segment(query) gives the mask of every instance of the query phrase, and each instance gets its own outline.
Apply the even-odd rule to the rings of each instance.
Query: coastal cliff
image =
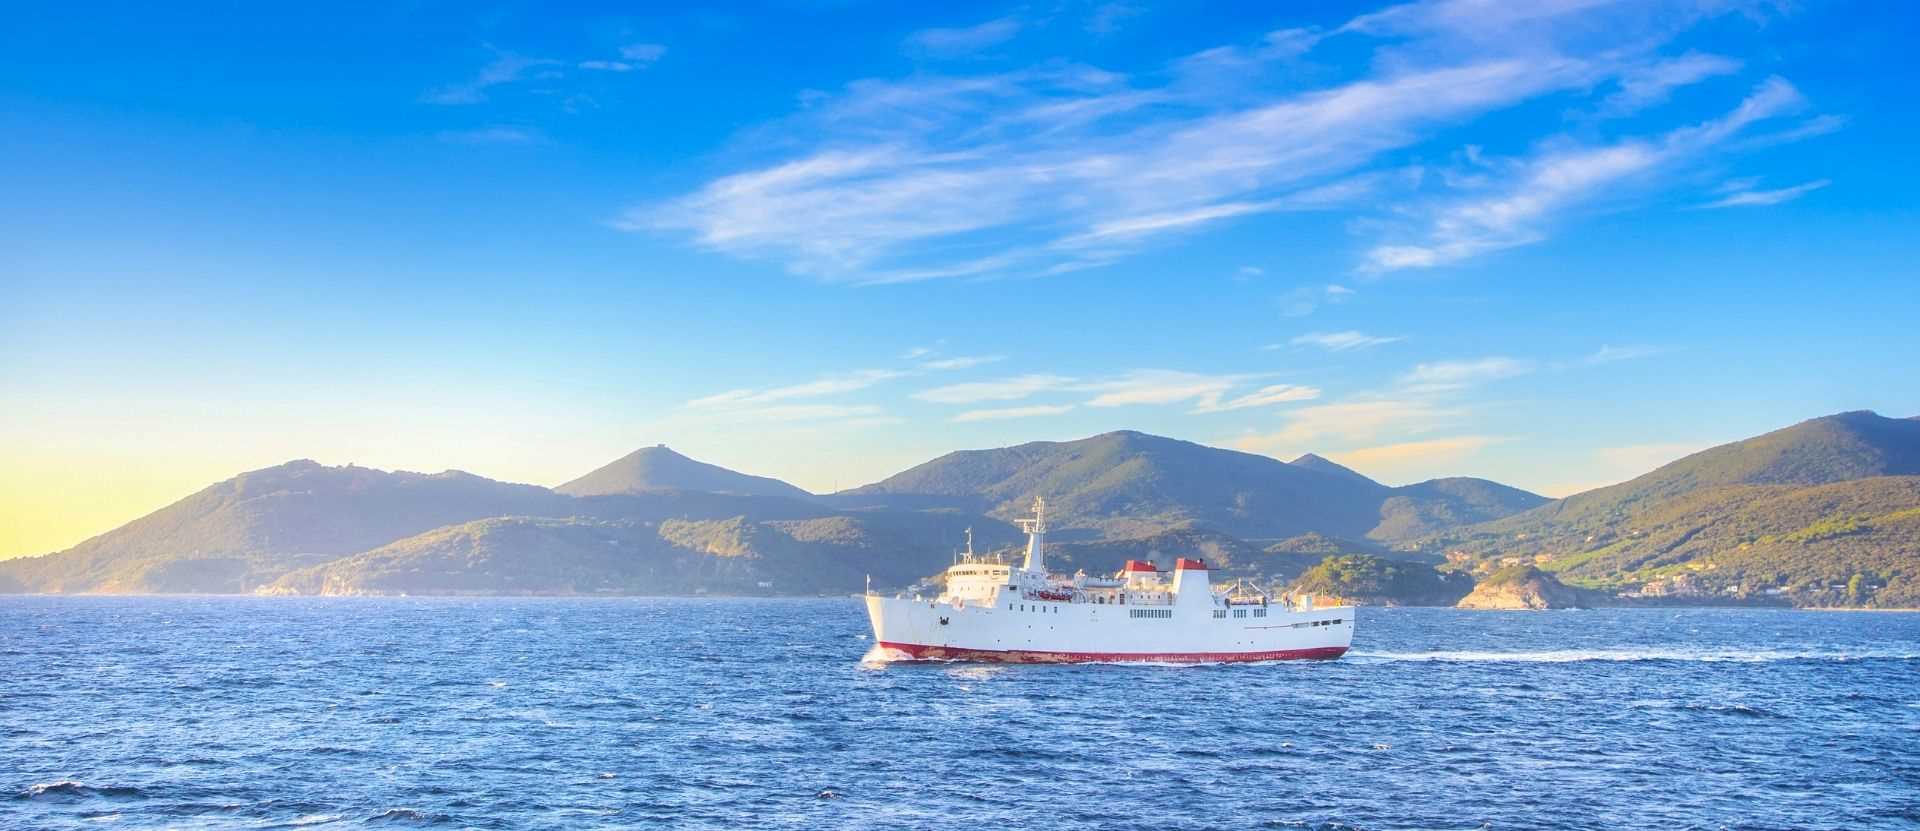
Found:
[[[1591,607],[1597,605],[1598,593],[1566,586],[1551,575],[1532,566],[1522,565],[1502,569],[1491,574],[1477,583],[1472,591],[1457,603],[1457,608],[1487,610],[1536,610]]]

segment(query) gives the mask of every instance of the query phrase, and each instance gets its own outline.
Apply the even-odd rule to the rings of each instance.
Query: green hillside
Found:
[[[1389,605],[1452,606],[1473,589],[1475,581],[1462,574],[1440,571],[1429,565],[1392,560],[1376,556],[1351,554],[1327,557],[1305,571],[1289,586],[1288,591],[1295,594],[1311,594],[1330,600],[1338,599],[1364,605]]]
[[[1415,539],[1448,529],[1505,517],[1535,508],[1548,502],[1546,498],[1530,492],[1481,479],[1451,476],[1397,488],[1380,504],[1379,523],[1367,534],[1372,538],[1391,541]]]
[[[1862,605],[1905,608],[1920,602],[1920,422],[1856,412],[1826,417],[1689,456],[1626,483],[1583,493],[1532,511],[1437,535],[1425,544],[1484,569],[1501,562],[1533,562],[1577,585],[1658,595],[1735,599],[1777,598],[1802,605]]]
[[[539,518],[493,518],[434,530],[356,555],[288,574],[261,590],[273,594],[401,594],[424,595],[512,594],[559,595],[588,594],[841,594],[862,589],[869,574],[877,587],[900,587],[945,566],[968,518],[948,515],[893,516],[840,515],[813,519],[755,521],[743,516],[722,519],[646,521]],[[1011,543],[1013,529],[993,524],[976,537]]]
[[[1479,521],[1534,507],[1544,498],[1481,480],[1440,480],[1402,488],[1388,488],[1336,464],[1309,454],[1291,464],[1266,457],[1122,430],[1071,442],[1036,442],[1007,448],[953,452],[874,484],[835,496],[835,500],[866,500],[871,504],[926,504],[926,500],[943,499],[956,508],[980,511],[1005,519],[1026,515],[1034,495],[1045,496],[1056,529],[1085,531],[1112,539],[1143,537],[1190,525],[1250,539],[1277,539],[1311,532],[1346,538],[1403,539],[1455,523]]]

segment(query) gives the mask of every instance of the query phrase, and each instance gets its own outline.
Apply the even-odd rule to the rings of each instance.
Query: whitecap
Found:
[[[1696,662],[1759,663],[1796,661],[1918,660],[1920,653],[1870,650],[1848,652],[1784,650],[1756,650],[1750,651],[1698,649],[1599,648],[1586,649],[1525,651],[1487,651],[1465,650],[1422,652],[1386,652],[1358,651],[1350,653],[1351,657],[1381,661],[1445,662],[1491,662],[1542,663],[1671,661]]]

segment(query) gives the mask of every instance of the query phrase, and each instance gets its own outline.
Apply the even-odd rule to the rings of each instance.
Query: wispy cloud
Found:
[[[930,370],[958,370],[972,368],[1003,360],[1005,356],[960,356],[928,360],[920,364],[922,368]]]
[[[1788,128],[1758,135],[1737,142],[1733,145],[1736,150],[1753,150],[1791,143],[1832,133],[1844,128],[1849,122],[1848,117],[1832,114],[1823,114],[1805,120],[1798,124]]]
[[[1489,445],[1501,441],[1500,437],[1481,435],[1465,435],[1379,445],[1331,453],[1328,457],[1341,464],[1385,478],[1391,478],[1394,474],[1415,471],[1431,472],[1437,468],[1454,472],[1453,466],[1471,457]]]
[[[1552,95],[1572,95],[1614,114],[1650,107],[1679,87],[1737,70],[1732,59],[1700,52],[1661,57],[1659,49],[1696,21],[1740,4],[1675,0],[1496,3],[1485,0],[1422,0],[1363,15],[1334,30],[1287,29],[1216,46],[1131,75],[1061,60],[988,74],[869,79],[811,96],[801,113],[751,131],[739,146],[769,148],[772,161],[730,170],[681,196],[630,208],[612,222],[623,230],[684,234],[699,246],[733,256],[774,261],[796,274],[855,284],[1066,273],[1115,263],[1168,239],[1233,223],[1270,222],[1282,211],[1369,209],[1395,193],[1424,193],[1401,153],[1497,112]],[[1369,246],[1363,270],[1377,272],[1442,265],[1541,239],[1566,212],[1712,146],[1760,115],[1744,111],[1715,124],[1601,146],[1582,146],[1567,137],[1540,142],[1533,157],[1500,162],[1475,178],[1484,182],[1443,199],[1397,206],[1431,221]],[[913,34],[908,47],[930,54],[964,54],[1012,39],[1025,24],[1013,17]],[[1300,73],[1279,71],[1332,36],[1373,53],[1358,75],[1303,88]],[[1305,295],[1283,301],[1288,315],[1307,315],[1327,298]],[[1768,104],[1765,93],[1792,89],[1778,80],[1749,103]]]
[[[1477,384],[1524,375],[1535,369],[1532,361],[1497,356],[1465,361],[1445,361],[1419,364],[1398,379],[1402,387],[1423,392],[1440,392],[1456,390]]]
[[[1159,405],[1197,401],[1200,408],[1219,407],[1223,396],[1235,386],[1256,377],[1249,375],[1211,375],[1169,370],[1148,369],[1134,371],[1118,378],[1081,385],[1078,389],[1098,393],[1087,405],[1093,407],[1115,407],[1133,405]]]
[[[1413,398],[1373,398],[1307,406],[1284,412],[1285,424],[1277,431],[1244,435],[1230,442],[1237,448],[1272,455],[1305,452],[1322,442],[1368,443],[1384,436],[1415,435],[1432,431],[1455,421],[1464,415],[1464,410],[1439,405],[1429,400]]]
[[[1162,235],[1283,210],[1350,207],[1376,184],[1363,169],[1389,152],[1417,143],[1438,130],[1546,93],[1587,87],[1613,70],[1612,64],[1588,57],[1499,53],[1433,64],[1399,62],[1373,76],[1320,89],[1221,100],[1203,85],[1154,84],[1091,67],[1059,63],[995,75],[856,82],[781,128],[780,135],[820,135],[820,147],[777,164],[722,176],[680,199],[634,208],[615,223],[625,229],[683,231],[704,247],[740,256],[773,258],[798,273],[862,283],[1008,272],[1052,272],[1112,262]]]
[[[1404,337],[1368,335],[1359,331],[1349,330],[1348,331],[1306,334],[1293,338],[1289,343],[1294,346],[1312,346],[1331,351],[1345,351],[1355,349],[1362,349],[1402,341]]]
[[[625,73],[648,68],[663,58],[667,52],[667,46],[655,43],[634,43],[622,47],[619,51],[619,59],[594,59],[581,61],[577,65],[580,69],[594,71]]]
[[[1288,384],[1269,385],[1237,396],[1228,395],[1236,388],[1261,376],[1248,374],[1204,374],[1170,370],[1148,369],[1133,371],[1117,378],[1078,385],[1075,389],[1097,393],[1085,404],[1090,407],[1111,407],[1192,403],[1191,414],[1209,414],[1311,400],[1320,396],[1320,390],[1313,387]]]
[[[1197,414],[1224,412],[1318,399],[1322,391],[1315,387],[1289,384],[1279,384],[1264,387],[1251,393],[1231,398],[1202,398],[1191,412]]]
[[[1138,4],[1122,2],[1106,2],[1097,7],[1089,18],[1085,27],[1088,32],[1097,35],[1107,35],[1118,31],[1126,21],[1146,13],[1146,8]]]
[[[955,422],[972,422],[1034,417],[1063,414],[1074,409],[1074,404],[1062,405],[1039,405],[991,409],[970,410],[955,415],[951,420]]]
[[[737,389],[692,400],[685,405],[691,408],[735,407],[746,405],[757,405],[797,398],[824,397],[863,389],[891,379],[902,377],[905,373],[895,370],[869,369],[823,377],[809,382],[766,389]]]
[[[1006,42],[1019,34],[1023,27],[1022,21],[1015,17],[1004,17],[965,27],[923,29],[910,35],[905,42],[909,51],[939,57],[950,57],[968,54]]]
[[[1248,76],[1257,76],[1267,67],[1274,65],[1285,66],[1309,52],[1326,36],[1324,32],[1302,28],[1291,28],[1271,31],[1252,44],[1222,46],[1211,48],[1180,58],[1173,67],[1178,77],[1187,84],[1229,90],[1239,87]]]
[[[621,47],[620,54],[623,59],[641,65],[649,65],[662,59],[667,53],[667,46],[656,43],[633,43]]]
[[[1740,70],[1742,64],[1737,60],[1712,54],[1688,53],[1677,58],[1653,61],[1630,68],[1620,76],[1618,91],[1601,102],[1599,114],[1607,116],[1627,115],[1666,101],[1674,89],[1697,83],[1712,77],[1731,74]]]
[[[1627,345],[1623,346],[1603,345],[1598,350],[1582,359],[1582,363],[1588,365],[1600,365],[1622,361],[1649,357],[1661,354],[1668,351],[1661,347],[1642,345]]]
[[[559,64],[556,60],[523,56],[510,53],[499,53],[474,77],[466,81],[433,89],[423,95],[422,100],[430,103],[450,105],[476,104],[487,100],[488,92],[495,87],[520,81],[536,70]]]
[[[452,144],[493,145],[520,145],[544,143],[545,137],[539,132],[529,128],[504,125],[495,125],[476,129],[445,131],[435,134],[438,140]]]
[[[1323,306],[1342,304],[1357,294],[1353,289],[1337,284],[1328,284],[1323,286],[1306,286],[1298,287],[1280,296],[1276,301],[1282,315],[1289,317],[1304,317],[1311,314]]]
[[[622,73],[648,68],[665,56],[667,49],[664,45],[653,43],[635,43],[620,48],[620,60],[598,59],[581,61],[578,65],[579,69]]]
[[[1735,9],[1757,14],[1756,4],[1711,0],[1645,0],[1626,4],[1613,0],[1541,0],[1522,4],[1495,0],[1417,0],[1359,16],[1338,30],[1411,39],[1403,51],[1422,53],[1501,51],[1537,52],[1621,48],[1664,40],[1703,18]]]
[[[1513,166],[1517,174],[1494,195],[1445,203],[1432,211],[1433,219],[1423,241],[1410,244],[1382,244],[1368,252],[1366,269],[1379,271],[1442,266],[1494,251],[1537,242],[1545,237],[1547,226],[1563,212],[1676,161],[1714,147],[1751,124],[1801,108],[1805,100],[1783,79],[1773,78],[1759,86],[1741,105],[1725,117],[1672,131],[1654,140],[1630,140],[1603,147],[1550,150]]]
[[[772,406],[735,409],[727,411],[724,415],[731,420],[780,422],[819,421],[845,419],[875,419],[883,417],[881,407],[870,405],[813,404],[787,404]]]
[[[1051,374],[1033,374],[990,381],[953,384],[913,393],[912,398],[932,403],[962,404],[1018,400],[1044,393],[1093,393],[1082,405],[1097,408],[1190,404],[1190,414],[1220,413],[1311,400],[1322,394],[1316,387],[1288,384],[1271,384],[1234,394],[1236,390],[1261,376],[1250,374],[1208,374],[1144,368],[1106,379],[1082,380]],[[1015,408],[1011,411],[1025,413],[1029,408]]]
[[[1287,211],[1312,211],[1356,203],[1377,181],[1371,177],[1355,177],[1268,200],[1227,202],[1185,210],[1146,214],[1096,224],[1087,231],[1054,241],[1050,247],[1063,250],[1085,248],[1111,247],[1116,244],[1136,242],[1147,237],[1185,231],[1227,219],[1249,215]]]
[[[917,400],[933,403],[962,404],[1023,399],[1039,393],[1065,389],[1074,383],[1074,379],[1057,375],[1032,374],[990,381],[954,384],[934,388],[915,393],[911,397]]]
[[[1705,208],[1717,208],[1763,206],[1776,205],[1794,200],[1810,192],[1824,188],[1831,184],[1831,180],[1821,179],[1790,187],[1772,190],[1745,190],[1733,193],[1718,200],[1701,206]]]

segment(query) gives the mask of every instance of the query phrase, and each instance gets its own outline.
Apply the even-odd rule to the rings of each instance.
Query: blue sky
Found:
[[[651,442],[818,490],[859,485],[946,451],[1133,428],[1288,458],[1314,450],[1394,484],[1448,473],[1486,476],[1555,495],[1626,478],[1691,450],[1844,408],[1919,414],[1914,186],[1916,17],[1884,4],[1436,0],[1391,4],[1058,3],[923,11],[912,4],[782,2],[725,13],[667,6],[444,5],[284,8],[86,4],[15,10],[0,47],[0,468],[0,556],[61,548],[234,472],[301,457],[554,484]]]

